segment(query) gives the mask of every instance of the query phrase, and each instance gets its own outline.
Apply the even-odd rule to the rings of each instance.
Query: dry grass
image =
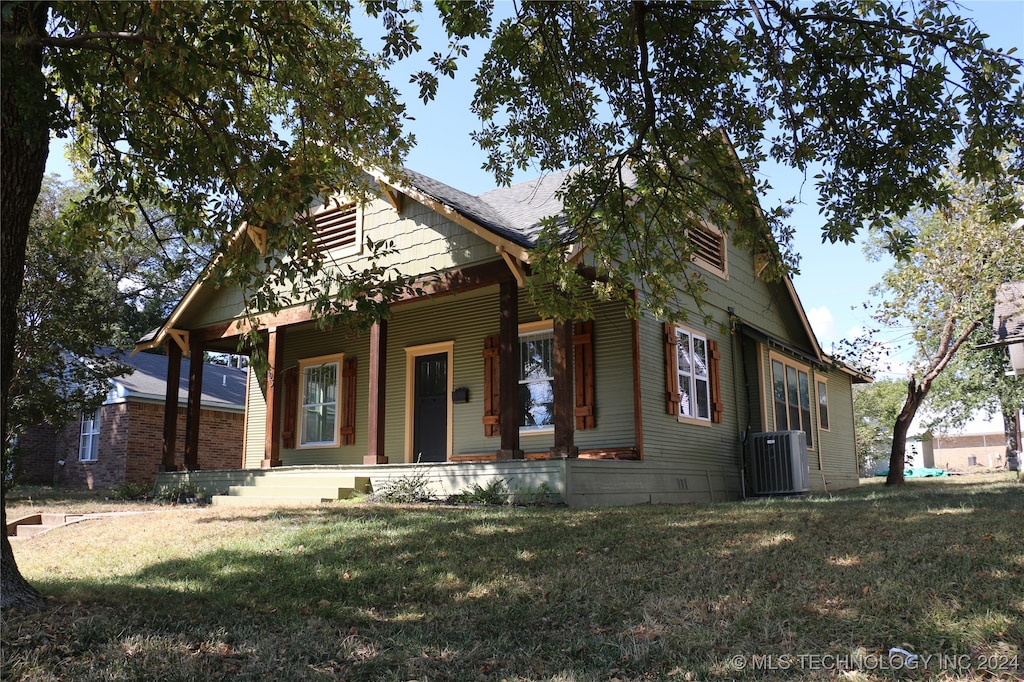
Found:
[[[873,482],[841,495],[682,507],[642,507],[617,509],[396,507],[379,505],[325,506],[273,511],[203,510],[106,519],[52,532],[15,548],[21,571],[53,601],[44,613],[3,613],[3,679],[211,680],[631,680],[1020,679],[1024,620],[1024,485],[1007,474],[979,478],[915,481],[895,492]],[[887,658],[894,646],[923,656],[909,666]]]

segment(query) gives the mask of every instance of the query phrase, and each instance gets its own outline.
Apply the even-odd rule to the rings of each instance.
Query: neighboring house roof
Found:
[[[130,399],[165,401],[168,364],[166,356],[150,353],[137,353],[133,355],[118,358],[121,363],[132,368],[130,373],[112,380],[113,385],[108,395],[107,402],[122,402]],[[244,410],[247,370],[205,363],[203,369],[203,387],[201,404],[205,407],[227,410]],[[178,390],[179,405],[187,403],[190,366],[189,359],[183,359]]]

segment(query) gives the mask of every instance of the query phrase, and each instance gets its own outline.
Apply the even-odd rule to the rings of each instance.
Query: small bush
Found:
[[[150,500],[153,496],[153,490],[151,485],[140,483],[125,483],[113,488],[110,492],[111,499],[118,500]]]
[[[390,478],[380,485],[378,490],[374,492],[373,498],[381,502],[401,504],[423,502],[432,499],[426,474],[423,470],[417,470],[409,474]]]
[[[469,489],[450,498],[450,502],[461,503],[470,503],[492,505],[501,505],[508,504],[510,500],[510,493],[505,479],[500,478],[491,480],[485,486],[475,482]]]

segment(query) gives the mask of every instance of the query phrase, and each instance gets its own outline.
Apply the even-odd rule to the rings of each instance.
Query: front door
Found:
[[[448,353],[438,353],[415,357],[415,377],[413,408],[413,453],[414,461],[425,462],[444,462],[447,458],[448,404]]]

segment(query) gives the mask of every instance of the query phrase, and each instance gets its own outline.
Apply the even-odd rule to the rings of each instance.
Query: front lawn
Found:
[[[160,505],[153,514],[95,520],[51,532],[14,547],[23,574],[53,600],[48,611],[2,614],[3,679],[36,680],[583,680],[940,679],[1019,679],[1024,661],[1024,487],[1011,473],[990,476],[912,481],[896,492],[873,482],[844,494],[703,505],[577,510],[559,508],[333,505],[281,510],[180,510]],[[894,647],[919,655],[917,660],[888,655]]]

